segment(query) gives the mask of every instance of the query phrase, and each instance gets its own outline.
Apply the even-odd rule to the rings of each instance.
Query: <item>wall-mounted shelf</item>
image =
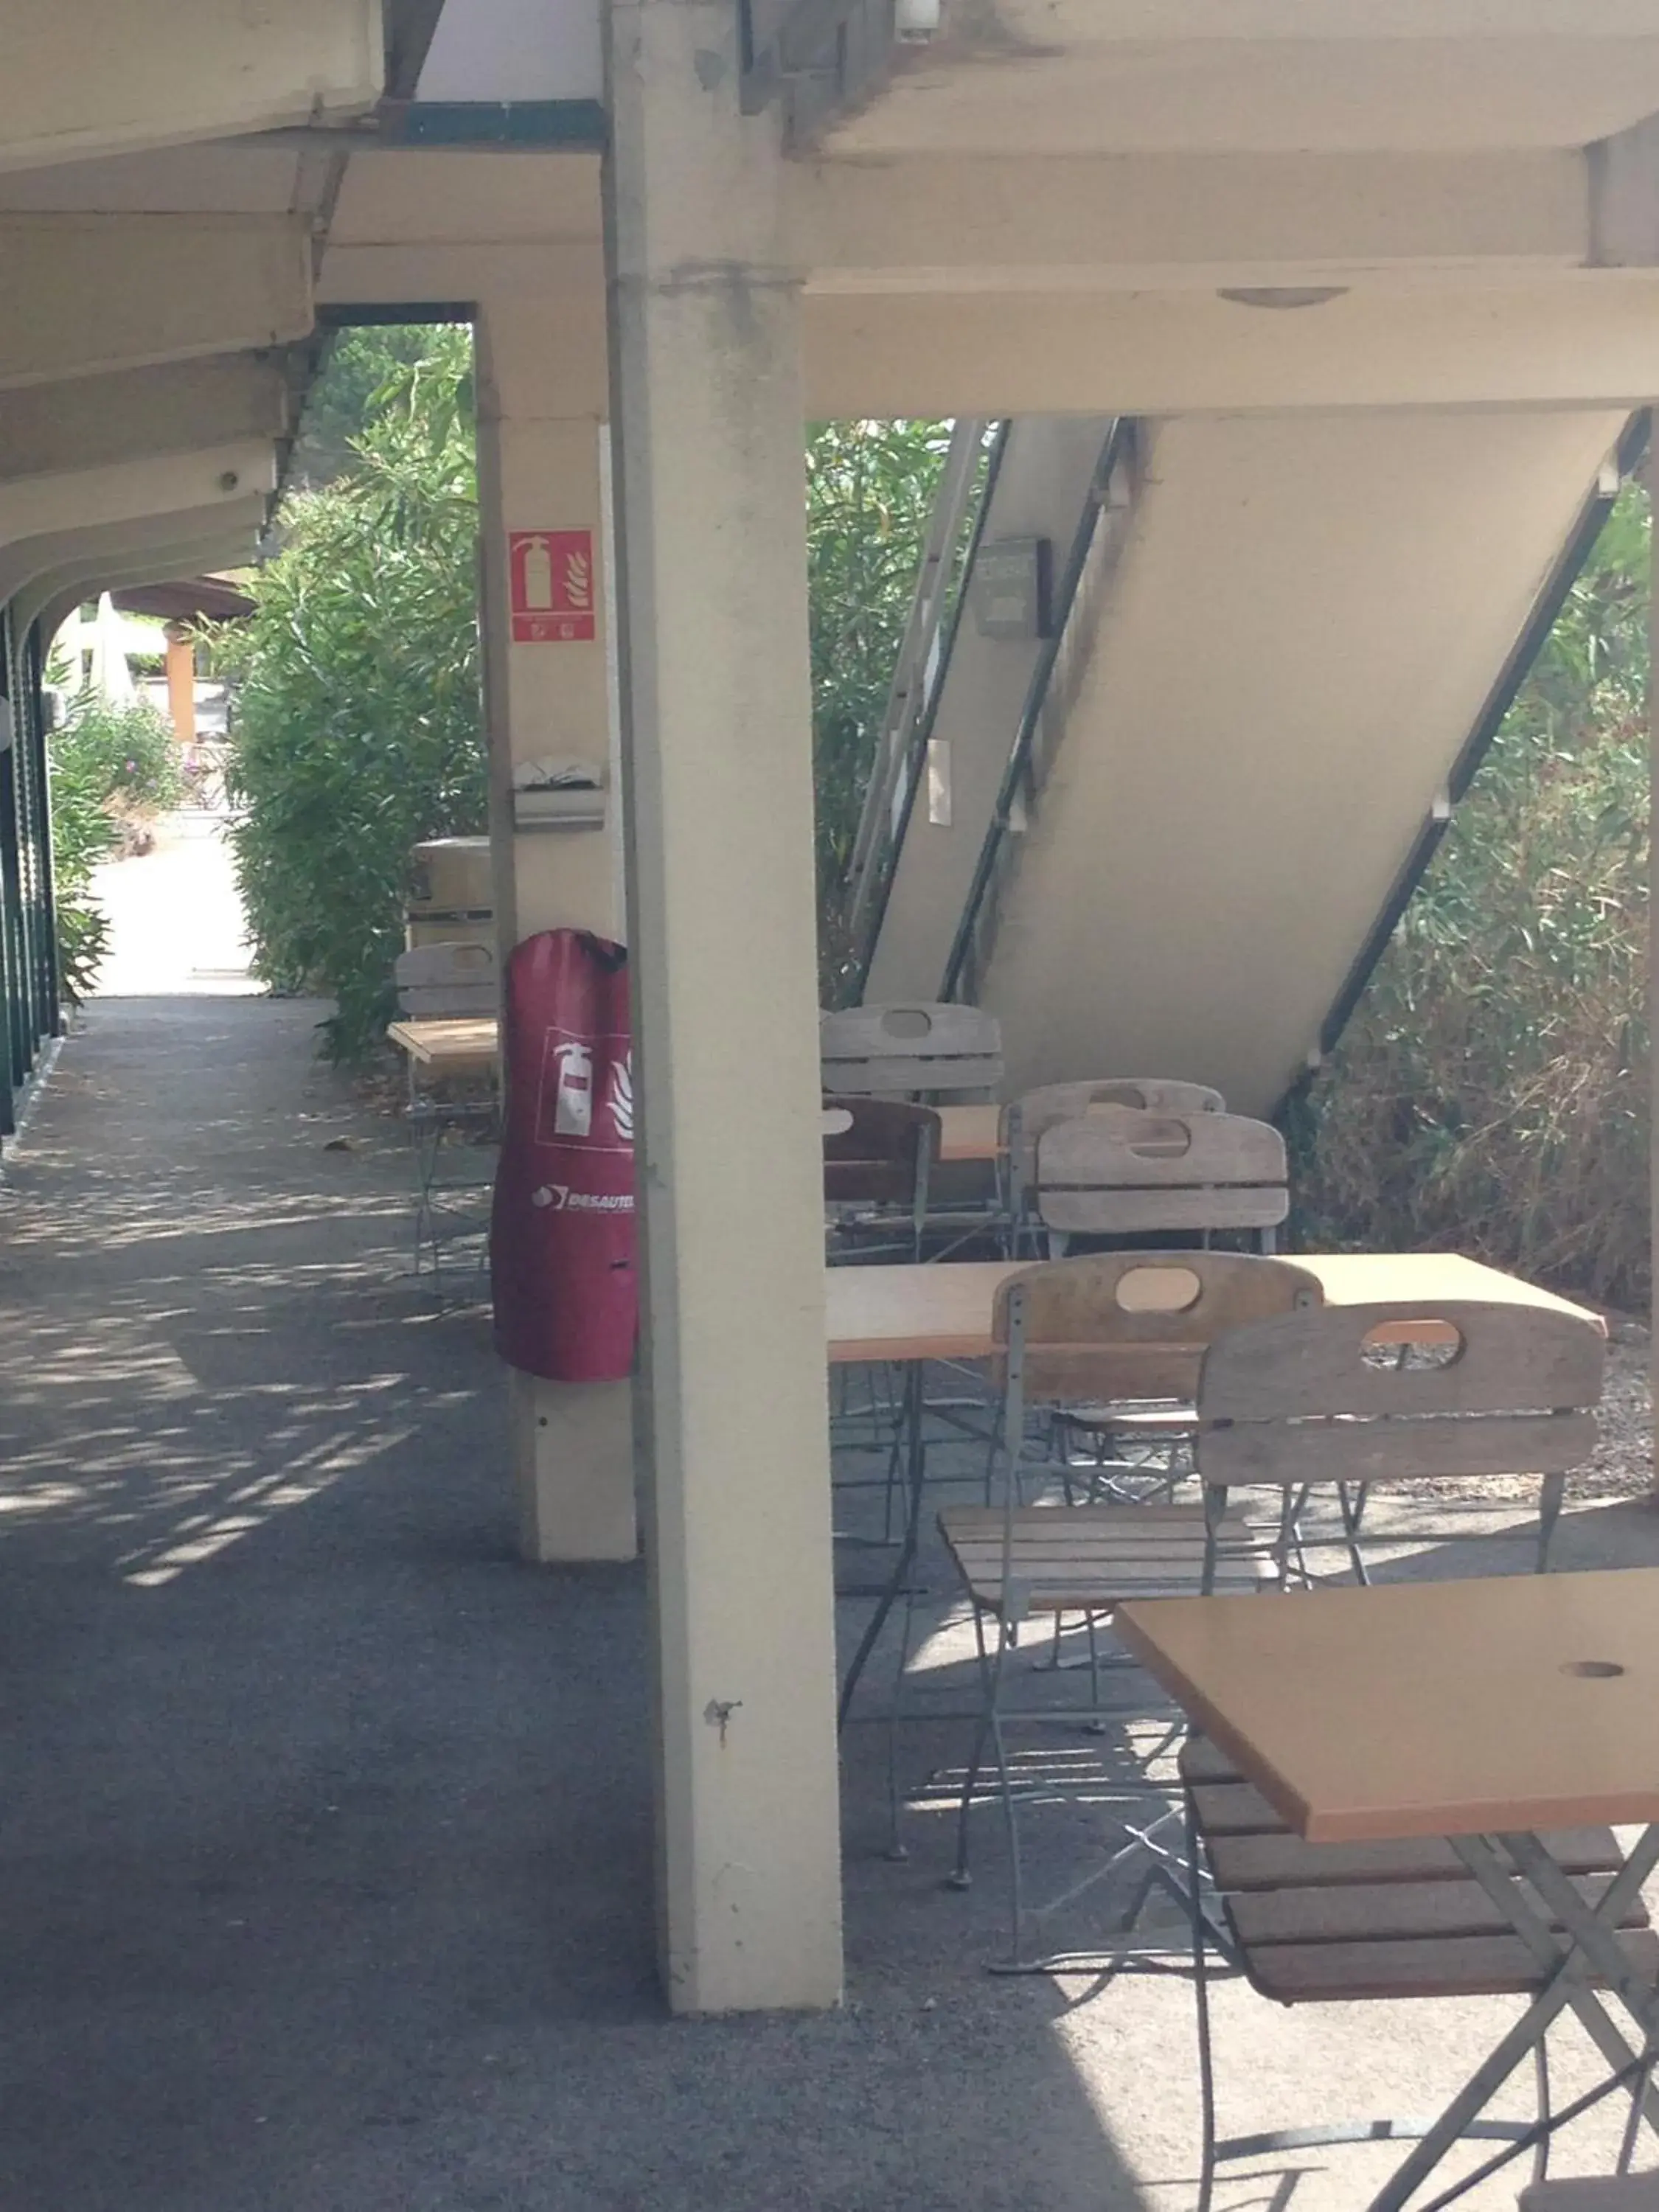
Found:
[[[603,828],[605,821],[605,793],[603,788],[591,786],[562,786],[516,789],[513,795],[514,828],[526,831],[592,830]]]

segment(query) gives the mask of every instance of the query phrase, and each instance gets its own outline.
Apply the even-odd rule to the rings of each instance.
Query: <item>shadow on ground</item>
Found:
[[[866,2212],[1131,2206],[1141,2201],[1085,2086],[1050,1984],[988,1978],[985,1906],[941,1892],[933,1864],[893,1868],[861,1844],[848,1870],[850,2004],[837,2016],[672,2024],[662,2016],[652,1962],[644,1595],[635,1570],[532,1572],[513,1558],[502,1404],[481,1316],[434,1316],[406,1275],[405,1165],[394,1136],[310,1057],[317,1006],[227,997],[107,1002],[70,1043],[0,1188],[0,1639],[5,1786],[0,1852],[0,2204],[71,2212],[463,2212],[463,2208]],[[1164,2095],[1126,2038],[1115,2053],[1129,2100]],[[855,1778],[863,1832],[878,1796],[874,1763]]]

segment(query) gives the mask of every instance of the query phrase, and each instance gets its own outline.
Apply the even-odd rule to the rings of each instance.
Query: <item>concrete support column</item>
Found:
[[[175,738],[181,750],[193,745],[196,735],[194,642],[187,625],[169,623],[166,627],[166,667],[169,713]]]
[[[1650,752],[1649,926],[1647,1006],[1650,1028],[1650,1263],[1655,1290],[1650,1302],[1659,1297],[1659,403],[1650,408],[1645,473],[1650,509],[1648,720]],[[1656,1310],[1650,1336],[1650,1376],[1655,1403],[1659,1405],[1659,1310]],[[1659,1505],[1659,1435],[1656,1431],[1654,1503]]]
[[[799,294],[773,239],[781,193],[775,118],[739,116],[737,12],[722,0],[611,0],[608,33],[612,149],[605,177],[614,421],[618,434],[623,747],[646,1258],[647,1342],[640,1413],[647,1454],[659,1706],[658,1863],[662,1970],[671,2005],[687,2013],[834,2004],[842,1983],[831,1551],[826,1410]]]
[[[478,331],[479,451],[487,703],[491,748],[492,854],[501,952],[538,931],[568,925],[617,938],[623,933],[617,841],[608,829],[517,832],[512,806],[512,772],[520,762],[550,757],[584,763],[605,783],[607,810],[617,805],[603,555],[605,543],[604,428],[590,393],[559,382],[560,348],[550,343],[545,298],[485,300]],[[638,1549],[629,1384],[555,1384],[509,1370],[514,1472],[521,1553],[532,1562],[631,1559]],[[590,634],[514,640],[508,549],[511,532],[586,532],[593,547]]]

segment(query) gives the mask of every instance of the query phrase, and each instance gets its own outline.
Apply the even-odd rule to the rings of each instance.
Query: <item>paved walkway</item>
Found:
[[[670,2024],[660,2014],[651,1956],[645,1598],[636,1570],[532,1571],[512,1555],[499,1382],[477,1313],[434,1316],[404,1274],[404,1163],[394,1135],[310,1057],[315,1006],[155,990],[100,1002],[64,1050],[0,1190],[0,2205],[23,2212],[1187,2212],[1195,2126],[1190,1990],[1181,1974],[1137,1974],[1103,1986],[990,1978],[1001,1896],[989,1828],[973,1894],[944,1889],[950,1826],[942,1799],[916,1814],[908,1863],[879,1856],[878,1731],[854,1731],[847,1814],[849,2006],[834,2017]],[[1346,2109],[1431,2109],[1492,2039],[1509,2007],[1441,2005],[1280,2014],[1234,1983],[1216,2011],[1231,2123],[1264,2125]],[[1317,2153],[1224,2185],[1221,2208],[1363,2203],[1391,2152]],[[1656,1516],[1620,1504],[1577,1515],[1565,1534],[1568,1559],[1655,1557]],[[155,928],[145,970],[181,966],[177,933]],[[223,969],[199,930],[184,941],[191,963]],[[1511,2206],[1512,2179],[1469,2201]]]
[[[99,976],[99,994],[103,998],[175,993],[199,995],[244,994],[259,988],[247,975],[248,951],[228,848],[222,835],[222,817],[192,810],[162,818],[150,853],[107,863],[95,872],[90,890],[111,919],[111,954]]]
[[[1048,2033],[1053,1993],[991,1984],[972,1957],[939,1960],[939,1926],[961,1923],[937,1886],[866,1857],[861,1871],[881,1909],[853,1930],[865,1954],[855,2004],[835,2017],[674,2025],[662,2017],[652,1954],[644,1589],[638,1570],[531,1571],[513,1556],[502,1402],[480,1314],[435,1316],[405,1276],[405,1160],[395,1136],[311,1057],[316,1005],[159,992],[100,1000],[69,1041],[0,1186],[0,2204],[23,2212],[645,2212],[1046,2206],[1066,2212],[1133,2201],[1076,2069]],[[208,957],[174,921],[150,926],[141,976]],[[179,878],[149,859],[129,863],[125,891]]]

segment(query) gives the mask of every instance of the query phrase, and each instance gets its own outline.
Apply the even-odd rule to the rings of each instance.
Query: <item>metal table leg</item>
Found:
[[[904,1528],[895,1565],[854,1655],[842,1683],[838,1706],[838,1725],[845,1725],[858,1683],[896,1602],[905,1586],[918,1553],[926,1460],[923,1436],[923,1364],[919,1361],[907,1364],[902,1417],[906,1453],[906,1503]]]
[[[1631,2078],[1638,2110],[1659,2134],[1659,2099],[1648,2079],[1647,2051],[1659,2011],[1659,1991],[1634,1974],[1617,1938],[1617,1921],[1659,1860],[1659,1824],[1647,1830],[1595,1908],[1588,1905],[1535,1836],[1458,1837],[1449,1839],[1469,1871],[1550,1976],[1543,1989],[1372,2201],[1370,2212],[1400,2212],[1525,2057],[1540,2047],[1554,2020],[1570,2008],[1620,2079]],[[1643,2038],[1641,2048],[1633,2050],[1588,1981],[1590,1972],[1601,1976],[1633,2017]],[[1530,1905],[1510,1876],[1511,1863],[1564,1924],[1559,1933]]]

